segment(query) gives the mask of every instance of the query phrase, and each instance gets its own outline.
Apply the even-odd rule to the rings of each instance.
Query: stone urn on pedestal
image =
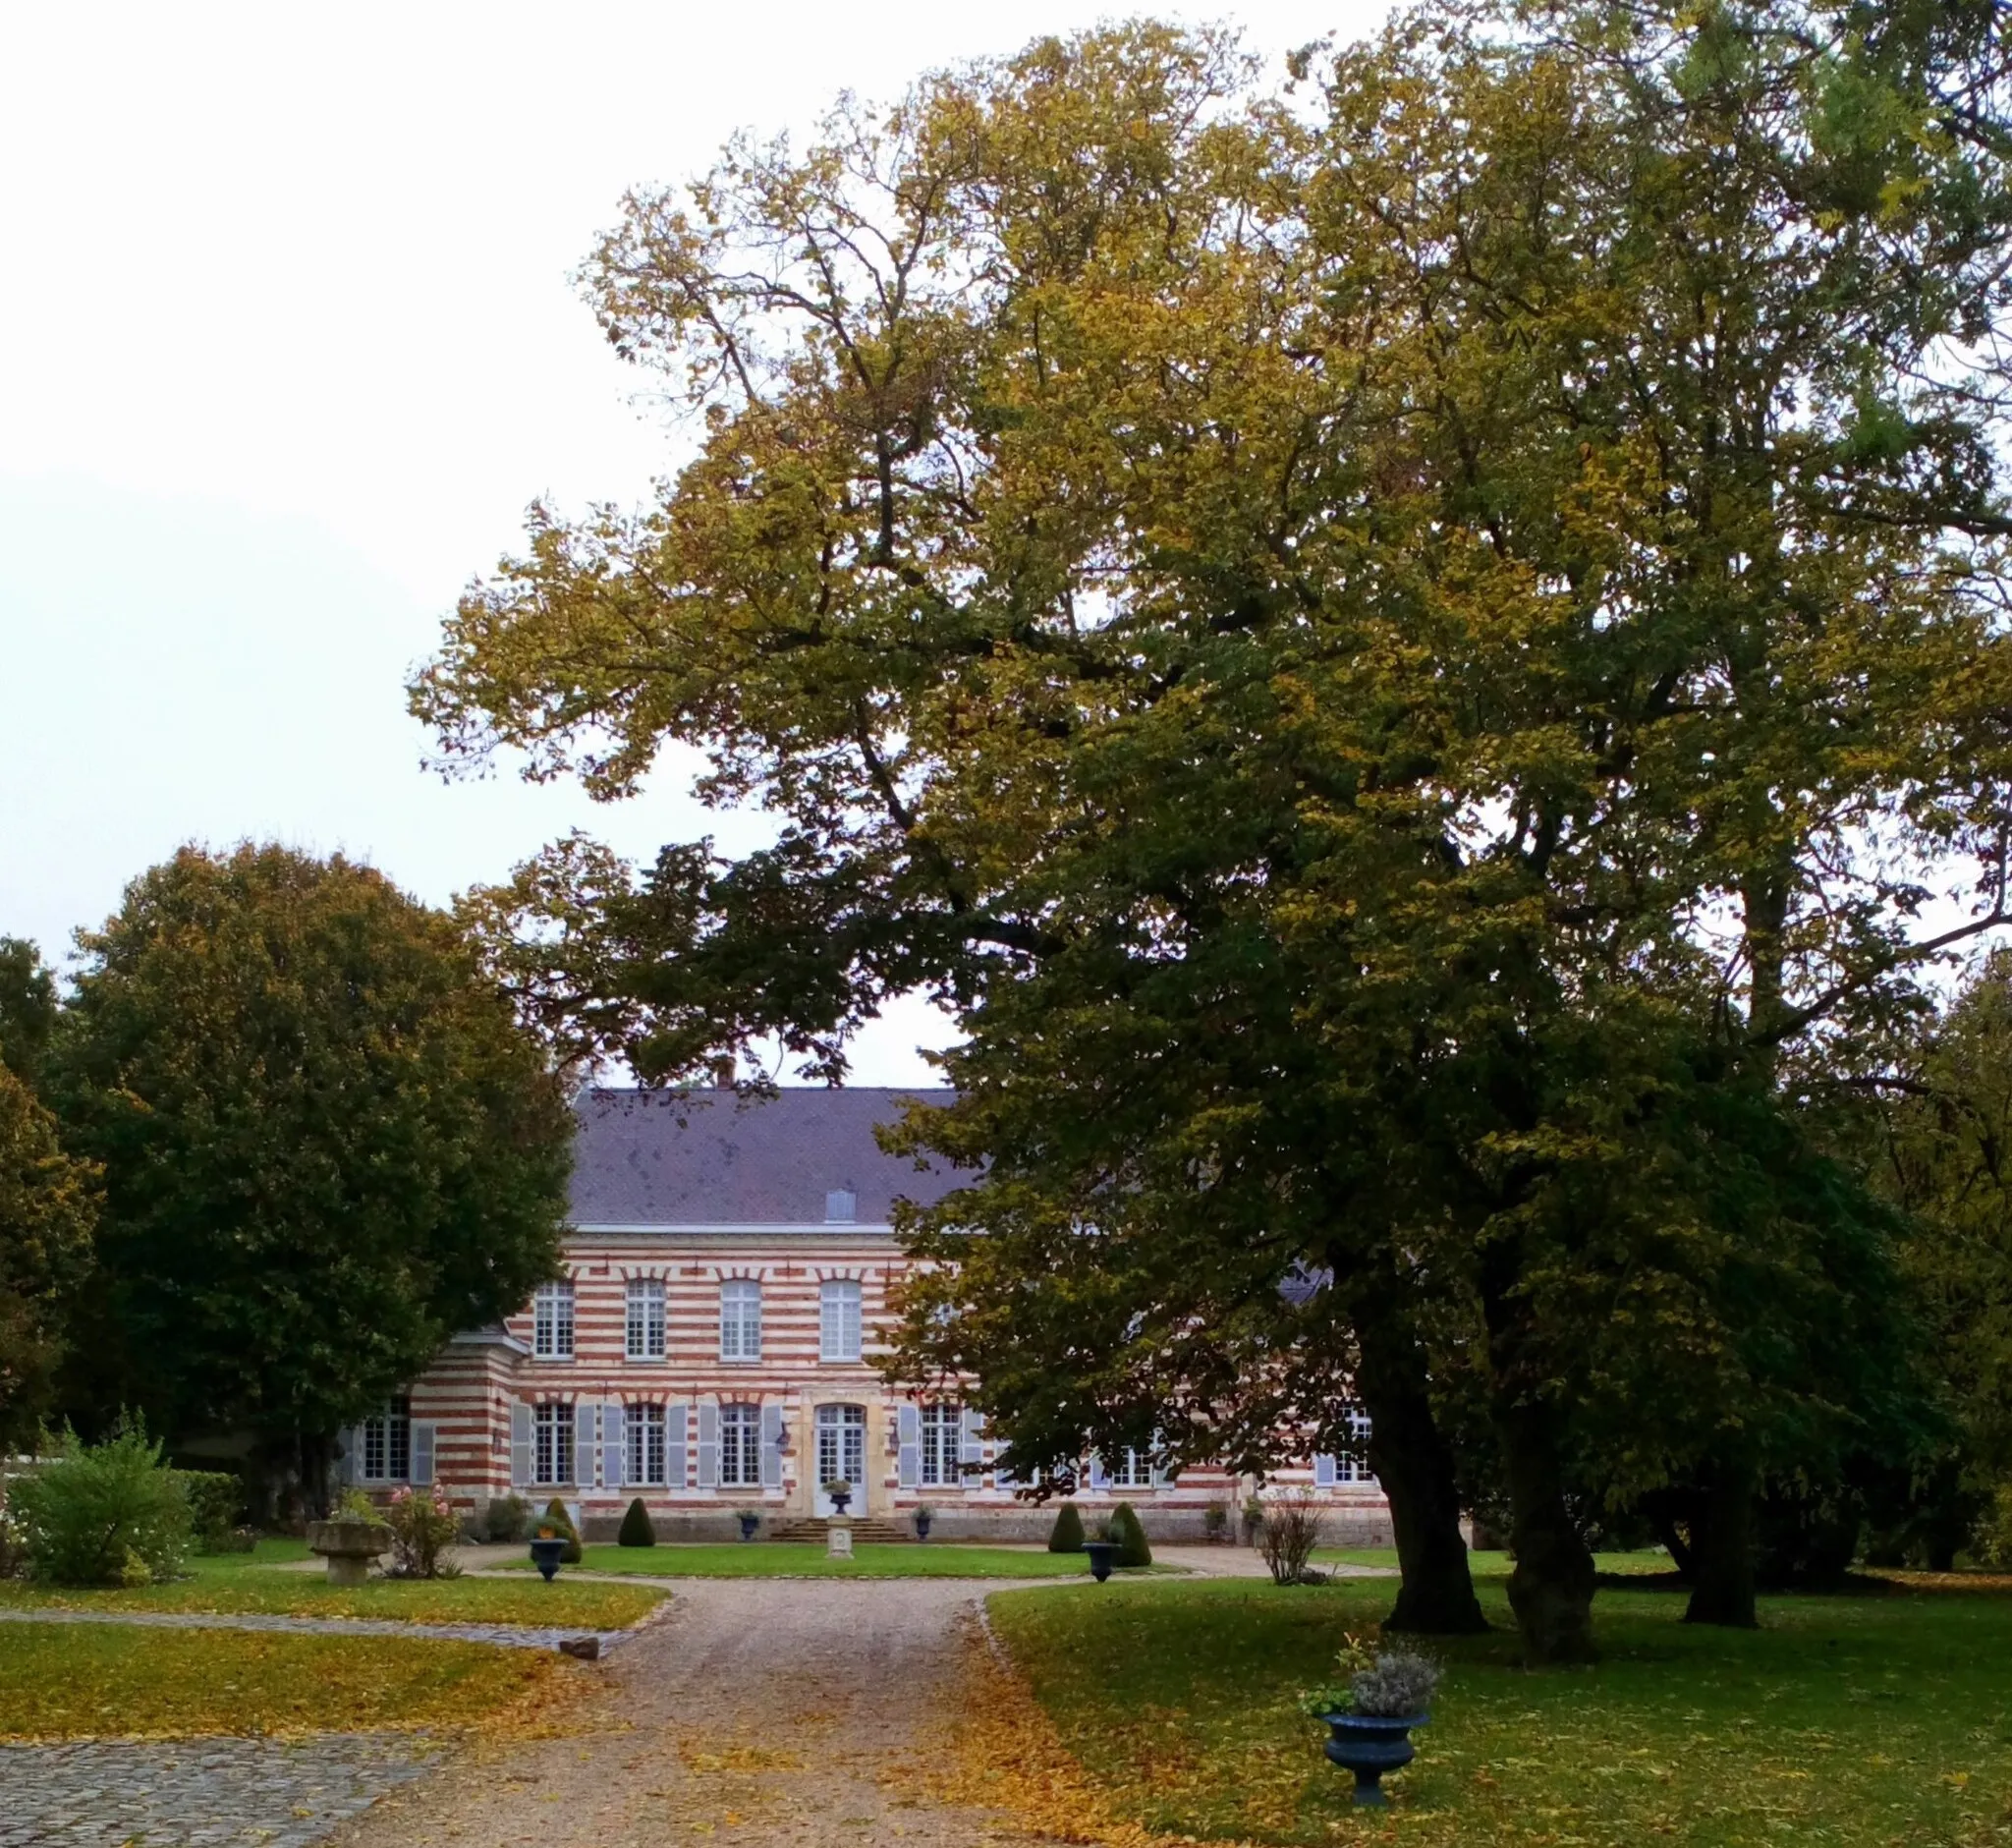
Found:
[[[347,1517],[308,1523],[306,1539],[310,1551],[325,1558],[328,1583],[354,1587],[366,1582],[372,1562],[390,1549],[392,1539],[390,1529],[382,1523]]]

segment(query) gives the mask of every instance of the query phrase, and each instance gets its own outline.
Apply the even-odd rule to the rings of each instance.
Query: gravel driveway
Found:
[[[536,1844],[538,1848],[658,1848],[662,1843],[789,1844],[793,1848],[957,1848],[1025,1838],[990,1815],[934,1804],[903,1770],[934,1744],[933,1722],[955,1692],[967,1628],[982,1587],[970,1582],[692,1580],[676,1582],[674,1610],[591,1673],[598,1685],[582,1706],[566,1712],[552,1738],[487,1742],[387,1796],[333,1836],[334,1848],[415,1848],[418,1843]]]

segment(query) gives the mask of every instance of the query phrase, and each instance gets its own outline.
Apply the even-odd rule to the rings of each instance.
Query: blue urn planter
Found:
[[[555,1537],[547,1539],[532,1539],[530,1542],[531,1556],[545,1581],[550,1583],[558,1569],[567,1543],[564,1538]]]
[[[742,1542],[749,1542],[753,1540],[757,1530],[759,1518],[756,1514],[744,1512],[739,1515],[740,1536]]]
[[[1325,1756],[1335,1764],[1355,1773],[1354,1803],[1362,1807],[1388,1805],[1380,1786],[1381,1776],[1410,1764],[1417,1753],[1408,1736],[1411,1729],[1429,1721],[1429,1712],[1404,1716],[1385,1716],[1337,1712],[1320,1715],[1332,1734],[1324,1746]]]
[[[1089,1556],[1091,1575],[1096,1582],[1101,1583],[1109,1578],[1118,1546],[1116,1542],[1092,1540],[1085,1542],[1085,1549]]]

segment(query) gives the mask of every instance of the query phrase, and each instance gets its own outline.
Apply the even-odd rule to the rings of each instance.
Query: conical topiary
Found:
[[[1080,1514],[1073,1501],[1064,1501],[1059,1510],[1048,1540],[1048,1550],[1052,1552],[1080,1552],[1085,1550],[1085,1532]]]
[[[643,1499],[639,1497],[633,1499],[626,1512],[618,1533],[618,1544],[624,1547],[652,1547],[657,1542],[651,1521]]]
[[[563,1537],[567,1543],[561,1554],[562,1564],[580,1564],[583,1557],[580,1537],[562,1500],[554,1496],[538,1520],[534,1531],[548,1527],[553,1530],[555,1537]]]
[[[1150,1566],[1152,1556],[1143,1526],[1135,1509],[1128,1503],[1120,1503],[1114,1512],[1110,1524],[1111,1537],[1119,1546],[1113,1560],[1115,1566],[1126,1568]]]

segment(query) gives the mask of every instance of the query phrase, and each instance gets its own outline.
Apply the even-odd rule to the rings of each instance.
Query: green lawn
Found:
[[[774,1576],[892,1578],[897,1577],[1018,1578],[1089,1577],[1089,1559],[1083,1554],[1051,1554],[1036,1548],[944,1544],[860,1543],[851,1561],[828,1558],[821,1542],[756,1541],[747,1543],[662,1544],[648,1548],[626,1548],[609,1544],[586,1545],[582,1569],[657,1577],[755,1577]],[[507,1568],[527,1572],[534,1570],[528,1558]],[[564,1584],[567,1568],[561,1568],[559,1583]]]
[[[467,1726],[501,1717],[567,1667],[557,1654],[454,1642],[10,1622],[0,1634],[0,1739],[365,1729],[396,1725]]]
[[[1659,1549],[1595,1553],[1595,1567],[1604,1573],[1653,1574],[1671,1571],[1671,1561],[1667,1553]],[[1399,1562],[1395,1548],[1360,1548],[1318,1547],[1312,1556],[1316,1563],[1340,1563],[1396,1570]],[[1470,1568],[1476,1578],[1509,1576],[1513,1562],[1506,1552],[1478,1550],[1469,1552]]]
[[[1359,1819],[1348,1804],[1350,1780],[1319,1757],[1320,1728],[1295,1711],[1297,1690],[1321,1678],[1345,1633],[1367,1633],[1388,1607],[1390,1586],[1371,1580],[1289,1591],[1252,1582],[1163,1583],[994,1595],[991,1619],[1063,1741],[1119,1817],[1168,1835],[1295,1844],[1400,1840],[1428,1848],[1536,1843],[1609,1848],[1663,1841],[1718,1848],[1773,1843],[1981,1848],[2012,1841],[2012,1595],[1916,1590],[1890,1596],[1767,1598],[1758,1633],[1683,1627],[1683,1599],[1653,1593],[1601,1592],[1595,1611],[1606,1659],[1594,1670],[1528,1674],[1518,1670],[1499,1577],[1481,1587],[1497,1634],[1440,1647],[1450,1668],[1415,1765],[1389,1785],[1397,1806],[1380,1818]]]
[[[272,1569],[308,1556],[302,1540],[261,1540],[255,1553],[192,1557],[189,1578],[135,1590],[79,1590],[0,1582],[0,1606],[385,1618],[423,1623],[515,1623],[597,1629],[625,1628],[654,1609],[665,1594],[655,1588],[561,1580],[551,1584],[469,1577],[428,1581],[374,1580],[359,1588],[332,1587],[320,1573]],[[0,1632],[0,1649],[14,1632]]]

